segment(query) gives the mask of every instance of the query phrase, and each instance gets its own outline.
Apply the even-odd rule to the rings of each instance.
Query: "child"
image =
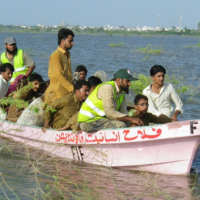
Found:
[[[158,117],[157,116],[147,112],[148,108],[148,99],[145,95],[139,94],[137,95],[136,95],[134,100],[135,106],[134,106],[137,112],[136,111],[134,115],[133,113],[133,116],[138,118],[143,122],[145,126],[149,125],[149,123],[161,124],[168,123],[174,121],[170,118],[166,118]]]

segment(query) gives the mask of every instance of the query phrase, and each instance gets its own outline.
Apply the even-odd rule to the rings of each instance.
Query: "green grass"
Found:
[[[145,54],[160,54],[164,52],[164,50],[162,49],[156,49],[150,44],[145,47],[143,49],[142,47],[138,47],[136,51],[137,52]]]
[[[112,43],[108,45],[111,47],[123,47],[124,45],[124,43],[120,42],[122,43]]]

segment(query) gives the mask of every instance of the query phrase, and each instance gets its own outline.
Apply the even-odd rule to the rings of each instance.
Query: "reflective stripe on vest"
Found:
[[[28,70],[28,69],[25,65],[24,67],[23,55],[23,51],[22,49],[18,49],[17,52],[17,53],[14,57],[14,66],[15,72],[14,70],[12,78],[10,82],[14,81],[14,80],[18,75],[23,74],[25,75]],[[2,64],[9,63],[9,61],[7,57],[6,56],[6,52],[5,52],[1,54],[1,62]]]
[[[99,87],[103,85],[104,84],[111,84],[113,88],[114,92],[114,99],[116,99],[116,92],[115,83],[114,81],[110,81],[110,82],[103,83],[97,86],[93,92],[91,93],[87,99],[83,104],[79,112],[78,118],[78,122],[82,122],[87,123],[101,119],[106,117],[105,113],[103,109],[103,104],[102,100],[98,99],[98,97],[97,96]],[[124,94],[122,94],[117,100],[117,110],[119,110],[120,106],[124,99]]]

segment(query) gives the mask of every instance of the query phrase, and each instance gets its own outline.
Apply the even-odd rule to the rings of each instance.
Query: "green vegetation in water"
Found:
[[[158,49],[152,48],[154,47],[150,44],[148,45],[147,46],[143,48],[139,47],[137,48],[136,52],[147,54],[159,54],[163,53],[164,50],[162,49]]]
[[[108,45],[111,47],[123,47],[124,45],[124,43],[120,42],[122,43],[112,43]]]
[[[200,43],[198,43],[194,45],[188,45],[182,47],[186,48],[200,48]]]
[[[174,87],[175,88],[177,93],[181,96],[182,95],[186,95],[190,98],[192,98],[198,95],[199,93],[199,89],[191,85],[186,82],[184,77],[178,77],[174,76],[170,77],[167,75],[165,75],[165,83],[171,83]],[[143,91],[146,87],[152,83],[151,77],[149,76],[143,75],[145,74],[140,74],[139,76],[133,75],[139,79],[136,81],[131,82],[131,84],[130,89],[133,90],[133,91],[135,95],[140,94],[142,94]]]

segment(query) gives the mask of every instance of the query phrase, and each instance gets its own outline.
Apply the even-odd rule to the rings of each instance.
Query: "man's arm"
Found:
[[[34,70],[35,68],[35,64],[31,57],[25,52],[27,51],[23,51],[23,60],[25,65],[28,69],[28,70],[25,75],[27,77],[29,77]]]
[[[64,104],[69,102],[68,101],[65,96],[61,98],[56,100],[50,105],[46,108],[44,118],[45,120],[44,125],[42,129],[42,130],[45,134],[47,128],[51,128],[50,125],[50,124],[53,120],[53,118],[54,112],[55,112],[61,109],[66,105]]]
[[[31,67],[28,67],[28,70],[25,75],[27,77],[29,77],[34,70],[35,69],[35,65]]]
[[[178,121],[177,118],[177,116],[181,113],[183,113],[183,108],[182,110],[183,104],[179,96],[176,92],[172,84],[170,84],[171,98],[174,102],[176,106],[174,114],[172,115],[172,119],[176,121]]]
[[[142,121],[138,118],[137,118],[126,116],[122,117],[117,117],[117,120],[122,121],[124,122],[129,121],[133,124],[140,126],[143,126],[144,125]]]
[[[178,121],[177,117],[180,113],[180,111],[179,110],[175,110],[174,115],[173,113],[172,118],[174,121]]]

